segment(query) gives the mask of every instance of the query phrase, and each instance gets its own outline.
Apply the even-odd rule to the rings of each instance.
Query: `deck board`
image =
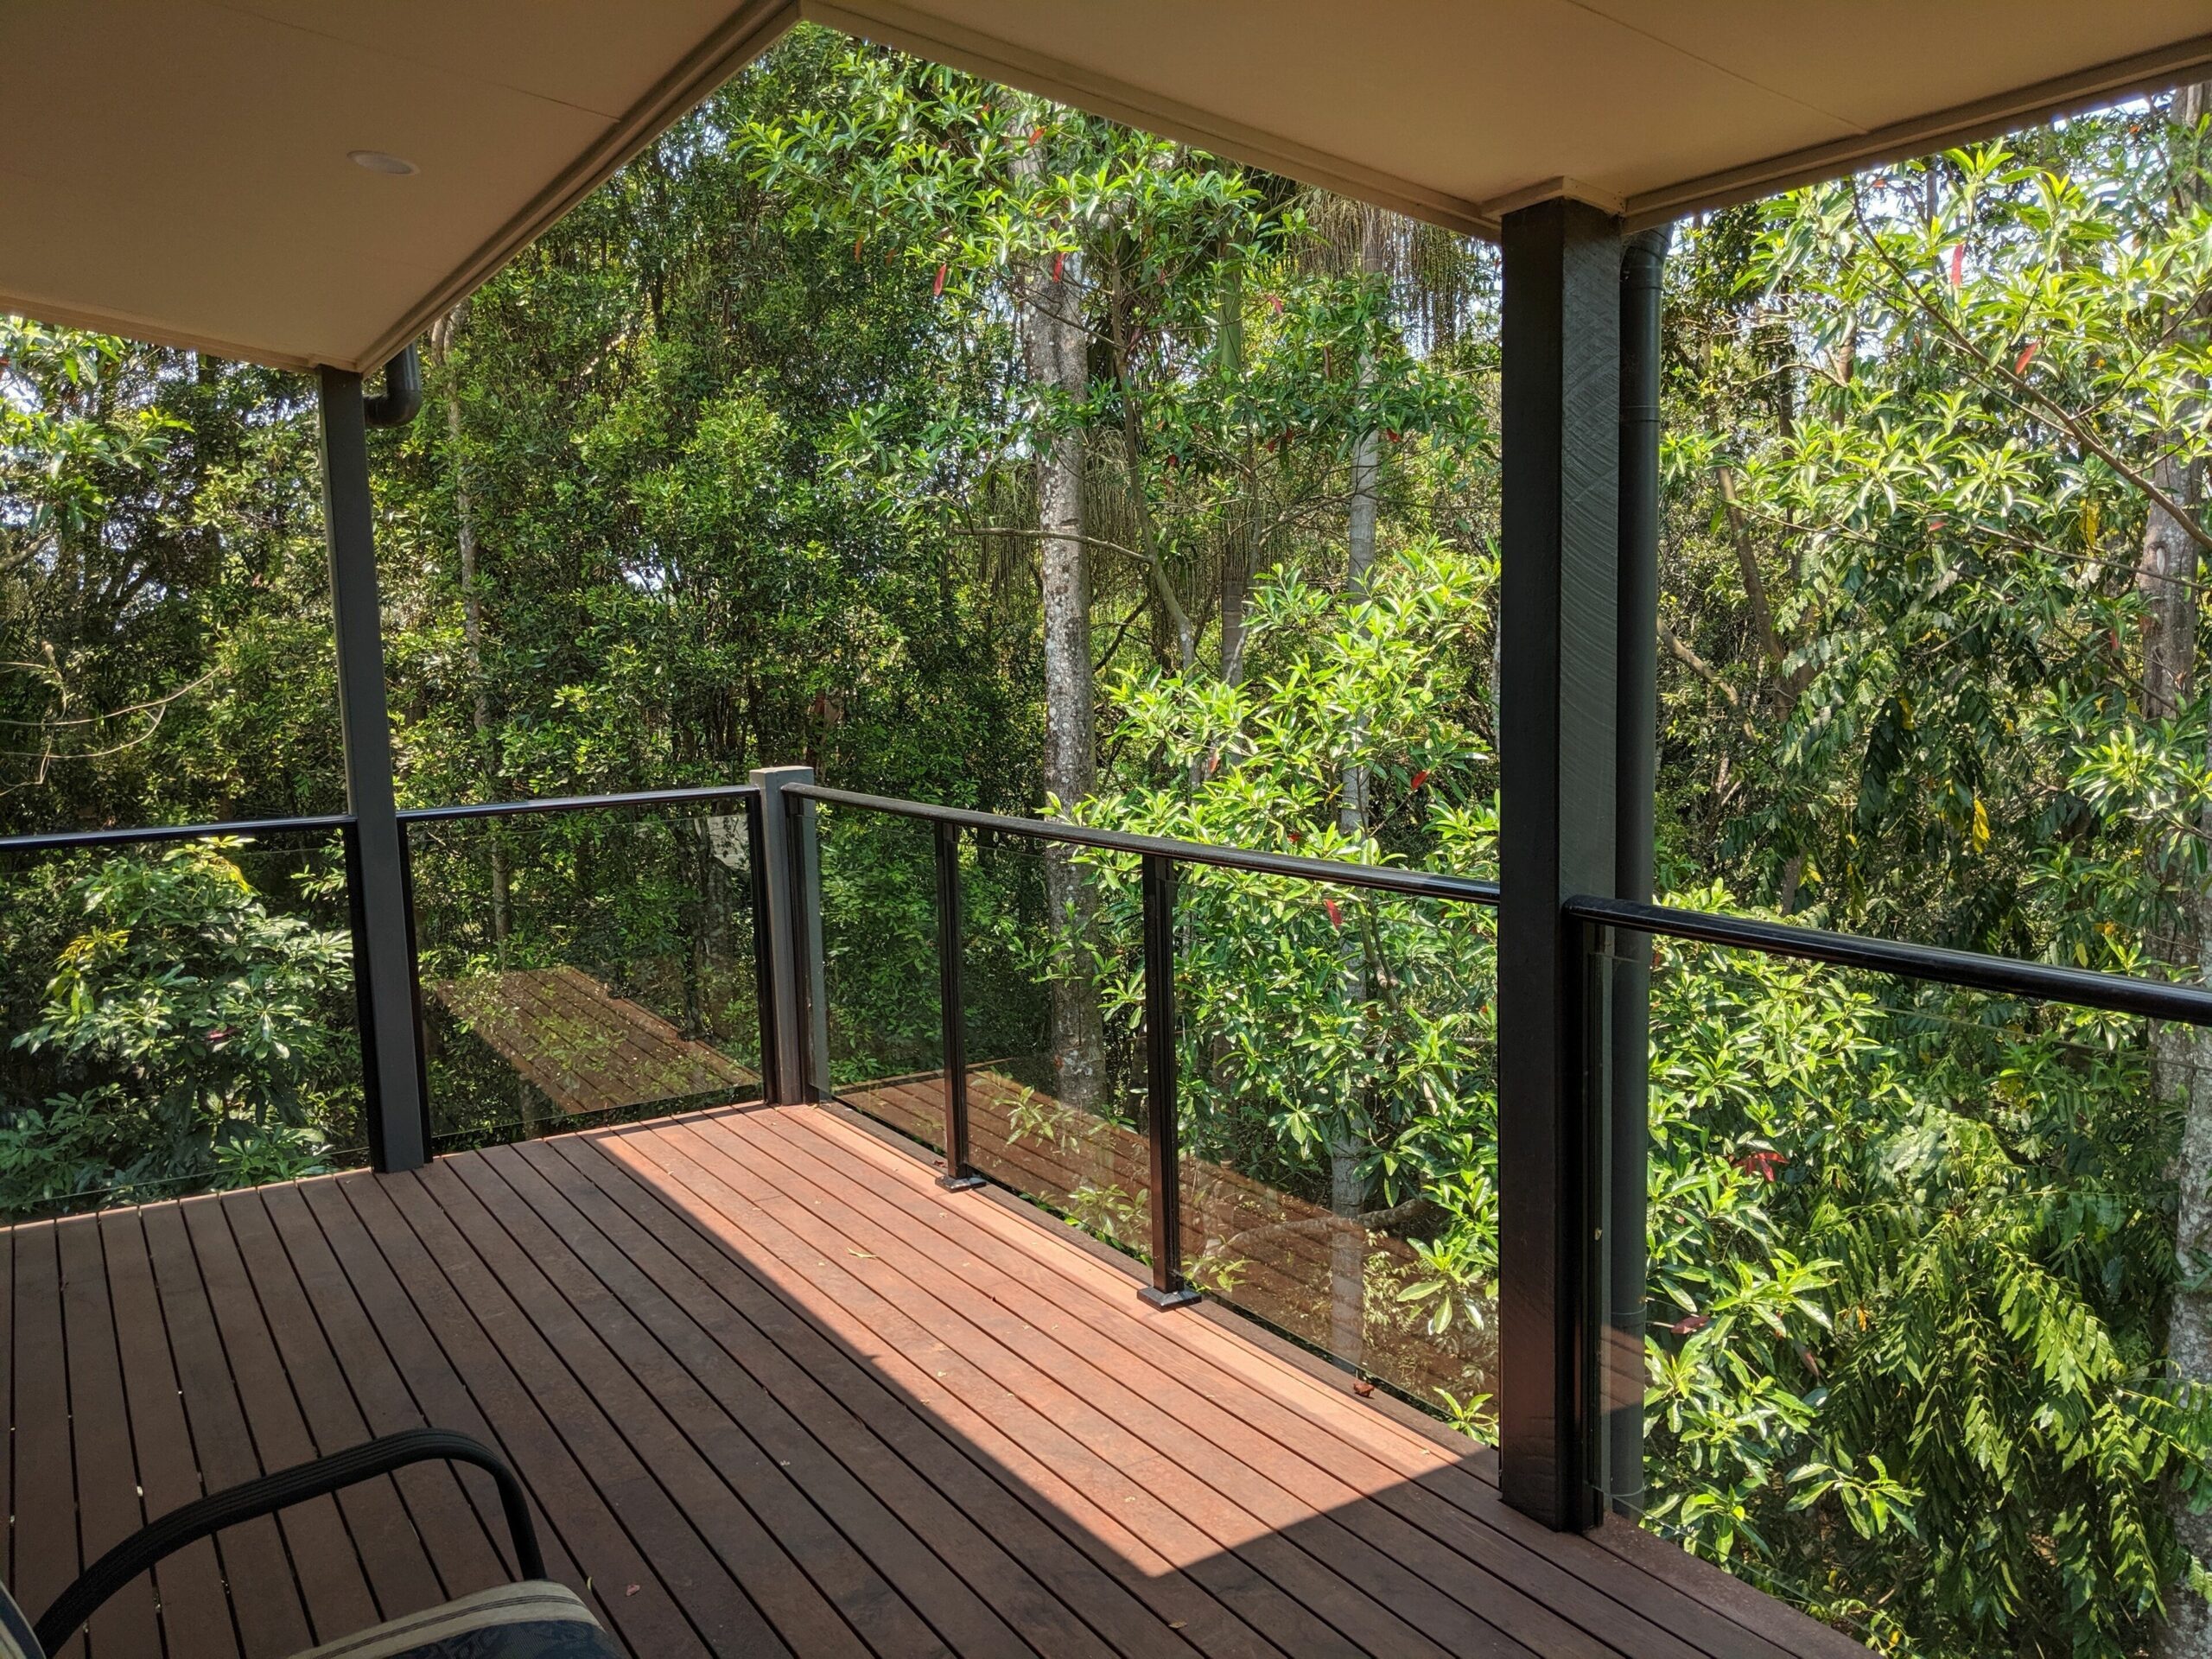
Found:
[[[632,1652],[985,1659],[1478,1654],[1761,1659],[1859,1650],[1646,1536],[1559,1537],[1503,1508],[1491,1455],[1372,1399],[1226,1312],[1147,1308],[1128,1269],[1004,1194],[944,1192],[929,1167],[836,1109],[736,1108],[458,1154],[410,1176],[359,1173],[0,1231],[0,1408],[10,1413],[7,1563],[35,1611],[91,1550],[145,1513],[371,1434],[436,1422],[497,1445],[528,1486],[551,1571],[584,1592]],[[435,1467],[239,1529],[178,1558],[95,1628],[89,1659],[211,1654],[266,1659],[505,1575],[505,1535],[485,1482]]]
[[[1350,1236],[1362,1260],[1372,1260],[1402,1283],[1420,1276],[1419,1257],[1408,1243],[1187,1151],[1182,1161],[1182,1246],[1186,1267],[1198,1282],[1219,1288],[1224,1270],[1232,1282],[1227,1299],[1304,1341],[1326,1347],[1332,1338],[1332,1255],[1336,1239]],[[1149,1180],[1149,1145],[1135,1129],[1030,1090],[1007,1074],[1003,1062],[984,1062],[969,1068],[970,1165],[991,1177],[1070,1214],[1083,1214],[1109,1194],[1142,1213]],[[1441,1388],[1463,1397],[1496,1386],[1467,1355],[1427,1332],[1425,1310],[1397,1308],[1387,1300],[1363,1319],[1363,1361],[1371,1373],[1425,1398]],[[839,1091],[843,1103],[933,1147],[943,1149],[944,1080],[933,1074],[857,1084]]]
[[[98,1558],[144,1524],[123,1383],[116,1319],[111,1306],[97,1217],[79,1216],[59,1223],[55,1230],[73,1428],[103,1422],[124,1425],[123,1433],[73,1432],[81,1554],[87,1562]],[[143,1579],[127,1586],[100,1609],[86,1632],[92,1647],[143,1648],[157,1639],[153,1584]]]
[[[425,988],[431,1000],[487,1046],[563,1114],[594,1113],[712,1096],[732,1100],[758,1090],[758,1077],[709,1044],[683,1036],[675,1025],[571,965],[506,970],[432,982]]]

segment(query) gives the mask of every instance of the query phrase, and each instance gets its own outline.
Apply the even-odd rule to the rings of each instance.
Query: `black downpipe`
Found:
[[[385,389],[378,396],[363,397],[364,419],[368,427],[393,428],[409,424],[419,411],[423,402],[423,381],[418,350],[411,343],[385,365],[383,372]]]
[[[1621,398],[1616,775],[1616,896],[1649,903],[1654,887],[1658,556],[1660,524],[1660,358],[1662,276],[1672,228],[1660,227],[1631,236],[1624,243],[1621,285]],[[1646,1198],[1650,941],[1648,935],[1617,935],[1612,965],[1610,1031],[1608,1324],[1600,1344],[1601,1408],[1605,1414],[1607,1484],[1614,1510],[1632,1516],[1642,1510],[1643,1358],[1647,1279]]]

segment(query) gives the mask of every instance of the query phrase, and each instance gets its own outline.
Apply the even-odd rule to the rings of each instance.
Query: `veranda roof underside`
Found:
[[[0,308],[278,365],[374,369],[791,22],[806,16],[1458,228],[1488,234],[1505,210],[1568,193],[1622,213],[1631,227],[2212,73],[2212,0],[28,0],[0,9]],[[349,162],[355,150],[399,156],[419,170],[393,177]]]

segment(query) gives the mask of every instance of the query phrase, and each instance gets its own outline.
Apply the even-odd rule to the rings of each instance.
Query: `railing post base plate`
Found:
[[[976,1174],[955,1175],[945,1173],[938,1177],[938,1185],[947,1191],[968,1191],[980,1188],[987,1185],[985,1178]]]
[[[1201,1293],[1189,1287],[1164,1291],[1154,1287],[1147,1286],[1140,1288],[1139,1294],[1145,1302],[1157,1309],[1170,1309],[1186,1306],[1202,1300]]]

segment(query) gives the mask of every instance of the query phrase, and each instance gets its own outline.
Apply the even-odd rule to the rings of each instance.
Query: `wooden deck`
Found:
[[[1185,1276],[1303,1341],[1328,1351],[1334,1332],[1331,1299],[1333,1243],[1348,1236],[1380,1294],[1369,1294],[1357,1319],[1363,1369],[1415,1397],[1435,1403],[1440,1390],[1465,1400],[1497,1389],[1488,1359],[1463,1319],[1441,1340],[1427,1331],[1429,1307],[1389,1294],[1427,1275],[1409,1243],[1186,1151],[1182,1159],[1180,1220]],[[1134,1129],[1039,1094],[988,1064],[969,1070],[970,1164],[993,1178],[1071,1215],[1097,1210],[1102,1194],[1119,1199],[1141,1218],[1133,1231],[1141,1235],[1150,1181],[1148,1145]],[[840,1092],[844,1102],[906,1135],[942,1147],[944,1085],[939,1074],[864,1084]]]
[[[1582,1539],[1550,1535],[1501,1505],[1489,1454],[1371,1399],[1218,1308],[1150,1312],[1126,1268],[1003,1195],[942,1192],[927,1166],[833,1109],[750,1107],[454,1155],[406,1177],[353,1174],[0,1230],[0,1400],[9,1413],[7,1576],[34,1612],[88,1559],[143,1521],[206,1490],[426,1421],[500,1446],[533,1493],[550,1561],[638,1655],[1010,1656],[1606,1655],[1749,1659],[1864,1651],[1627,1526]],[[504,1577],[495,1504],[474,1478],[424,1467],[196,1545],[108,1605],[90,1634],[96,1659],[278,1655]]]
[[[430,983],[429,996],[565,1114],[595,1113],[715,1096],[726,1099],[757,1090],[758,1077],[707,1043],[685,1038],[673,1024],[571,965],[545,969],[506,970]]]

